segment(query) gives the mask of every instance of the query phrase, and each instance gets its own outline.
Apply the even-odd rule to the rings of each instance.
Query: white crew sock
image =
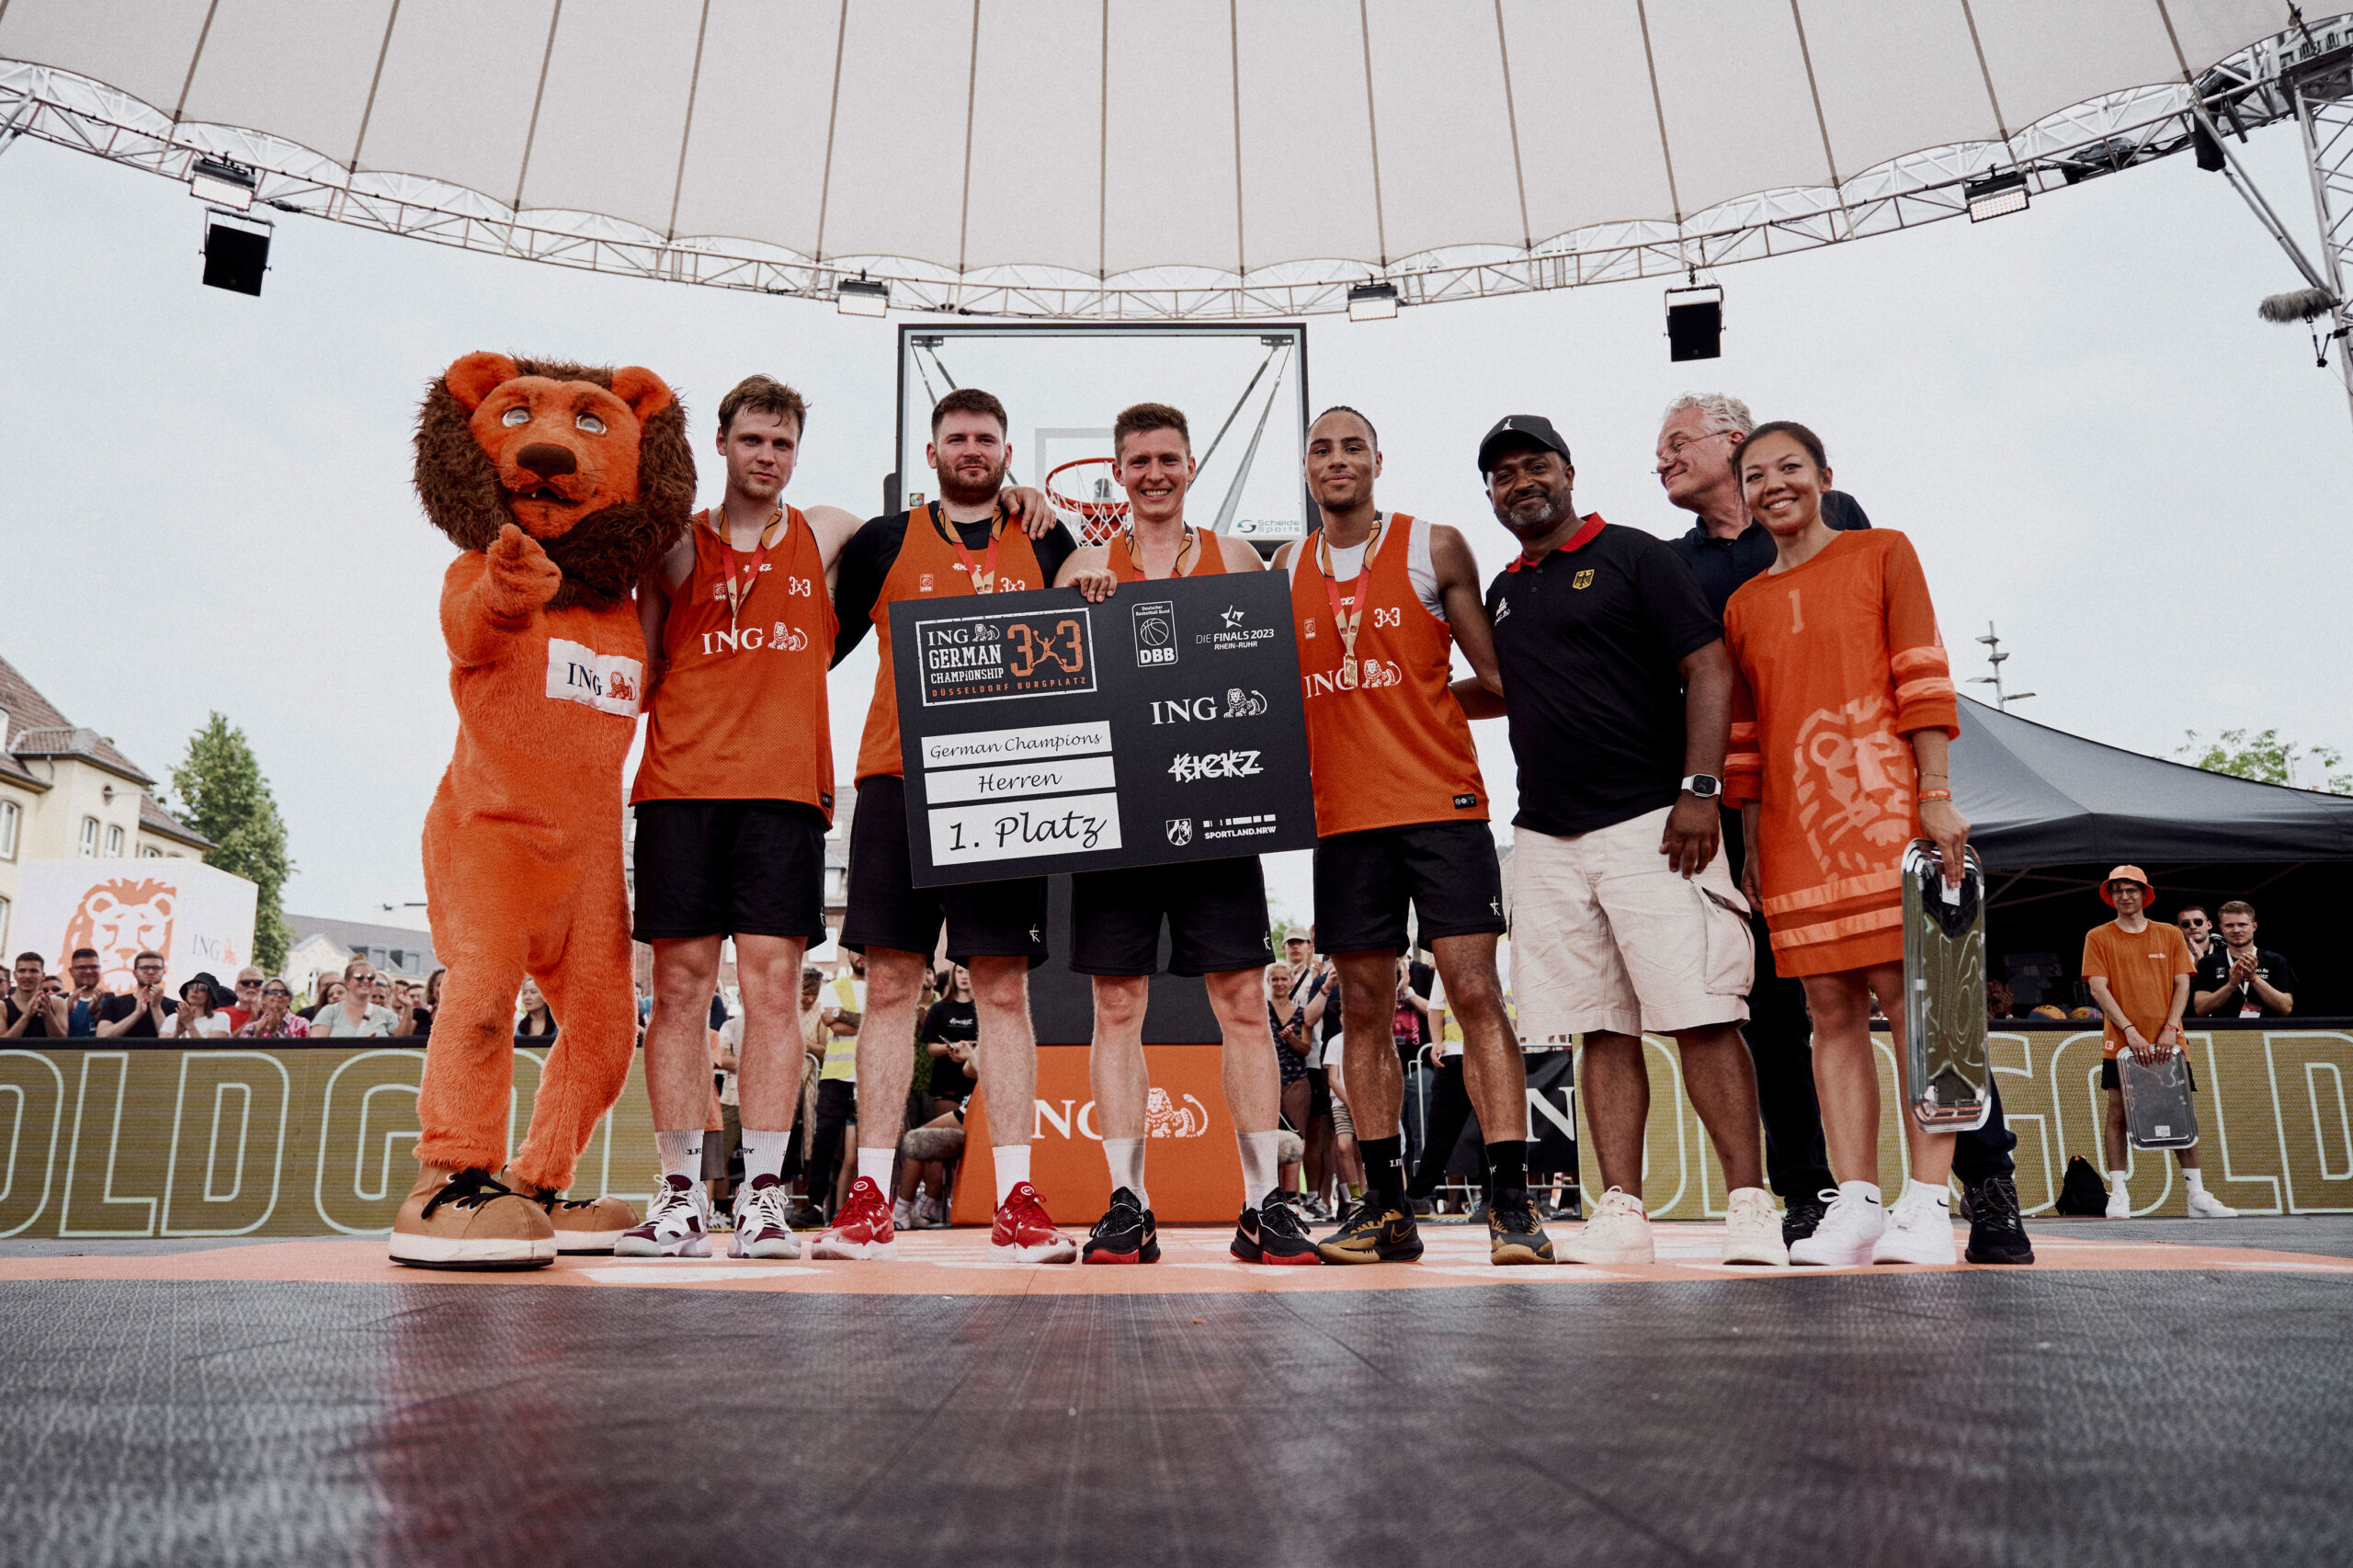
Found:
[[[1279,1130],[1255,1133],[1236,1133],[1245,1186],[1245,1208],[1255,1208],[1278,1188],[1279,1181]]]
[[[1003,1205],[1016,1186],[1029,1182],[1031,1148],[1026,1143],[992,1147],[995,1170],[997,1205]]]
[[[1140,1205],[1149,1210],[1150,1204],[1144,1180],[1144,1139],[1106,1139],[1102,1141],[1113,1190],[1125,1187],[1134,1193]]]
[[[682,1176],[692,1183],[702,1180],[702,1143],[705,1135],[703,1130],[698,1130],[656,1132],[657,1150],[665,1176]]]
[[[760,1176],[780,1177],[781,1167],[789,1149],[790,1131],[756,1131],[746,1127],[740,1133],[746,1185]]]
[[[888,1196],[895,1161],[895,1150],[888,1147],[876,1149],[860,1146],[857,1153],[857,1175],[858,1178],[871,1180],[880,1190]]]
[[[2121,1193],[2125,1190],[2128,1178],[2128,1172],[2121,1170],[2110,1170],[2108,1174],[2112,1195]]]
[[[2201,1194],[2205,1191],[2201,1169],[2197,1167],[2183,1167],[2183,1174],[2188,1189],[2190,1194]]]
[[[1907,1176],[1902,1201],[1934,1204],[1949,1211],[1949,1190],[1945,1185],[1926,1183]]]
[[[1850,1181],[1839,1183],[1838,1193],[1851,1201],[1866,1202],[1873,1207],[1882,1206],[1882,1194],[1880,1187],[1874,1183],[1859,1181]]]

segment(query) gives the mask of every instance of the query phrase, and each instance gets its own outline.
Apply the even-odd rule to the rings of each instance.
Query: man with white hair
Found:
[[[1733,591],[1774,563],[1777,548],[1767,528],[1748,516],[1732,454],[1756,424],[1745,402],[1719,392],[1679,396],[1665,411],[1656,447],[1656,471],[1670,503],[1698,517],[1695,526],[1671,542],[1690,566],[1719,620]],[[1751,916],[1757,951],[1745,1035],[1756,1069],[1758,1105],[1766,1133],[1768,1180],[1785,1206],[1783,1239],[1790,1244],[1813,1233],[1832,1188],[1812,1066],[1811,1024],[1800,982],[1778,975],[1760,911]],[[1966,1256],[1972,1263],[2032,1263],[2033,1252],[2018,1215],[2012,1153],[2017,1139],[2006,1128],[1996,1089],[1986,1126],[1958,1138],[1953,1172],[1962,1179],[1972,1228]],[[1870,521],[1853,496],[1832,489],[1822,495],[1821,518],[1835,530],[1870,528]],[[1737,812],[1722,812],[1723,846],[1736,881],[1745,854]]]

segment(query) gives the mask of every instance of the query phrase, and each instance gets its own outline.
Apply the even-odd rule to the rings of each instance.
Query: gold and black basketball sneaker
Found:
[[[1317,1244],[1316,1252],[1327,1265],[1344,1265],[1417,1261],[1425,1251],[1409,1205],[1389,1203],[1377,1195],[1370,1194],[1345,1217],[1335,1235]]]
[[[1491,1262],[1496,1266],[1532,1264],[1551,1265],[1555,1261],[1551,1238],[1538,1224],[1526,1190],[1498,1192],[1488,1208],[1487,1223],[1491,1245]]]

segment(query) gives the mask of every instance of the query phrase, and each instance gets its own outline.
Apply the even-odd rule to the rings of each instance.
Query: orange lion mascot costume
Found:
[[[631,595],[636,581],[688,528],[696,478],[681,406],[663,380],[642,367],[605,369],[474,353],[456,360],[427,392],[417,428],[415,483],[429,518],[462,549],[446,574],[439,609],[460,726],[455,752],[429,812],[422,842],[433,942],[449,971],[430,1038],[419,1102],[421,1176],[395,1219],[390,1256],[402,1263],[449,1267],[518,1267],[549,1264],[559,1251],[607,1251],[637,1217],[620,1199],[561,1200],[595,1127],[619,1097],[634,1049],[636,1019],[623,867],[622,769],[642,699],[645,648]],[[515,998],[526,974],[538,981],[558,1022],[523,1143],[508,1164]]]

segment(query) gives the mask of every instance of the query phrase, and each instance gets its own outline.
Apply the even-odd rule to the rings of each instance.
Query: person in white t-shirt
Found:
[[[224,1007],[226,999],[220,983],[210,972],[201,972],[184,983],[179,992],[180,1006],[175,1016],[171,1037],[175,1039],[228,1039],[233,1032]]]

